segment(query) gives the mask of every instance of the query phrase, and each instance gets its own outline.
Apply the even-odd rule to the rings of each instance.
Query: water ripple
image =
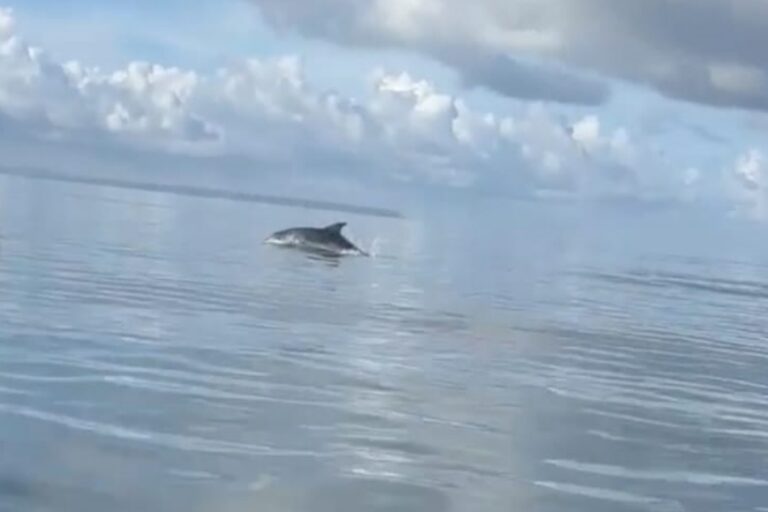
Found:
[[[381,218],[355,217],[356,226],[389,240],[387,258],[337,260],[332,266],[291,252],[265,250],[260,239],[277,224],[293,225],[307,219],[254,203],[202,201],[181,190],[160,194],[123,187],[94,188],[86,194],[72,194],[83,184],[52,182],[0,196],[6,230],[0,255],[0,475],[27,475],[62,486],[83,499],[64,511],[90,512],[90,488],[125,504],[145,488],[147,509],[184,510],[200,496],[202,510],[230,510],[218,499],[242,497],[248,511],[274,497],[277,510],[441,510],[643,511],[722,510],[757,511],[766,502],[768,441],[768,360],[765,268],[661,258],[597,264],[602,252],[552,251],[533,233],[528,244],[510,244],[501,237],[466,240],[453,233]],[[108,483],[111,474],[125,486]],[[499,244],[492,252],[481,243]]]

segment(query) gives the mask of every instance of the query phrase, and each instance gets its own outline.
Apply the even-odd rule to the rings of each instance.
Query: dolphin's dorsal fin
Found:
[[[325,227],[324,230],[329,232],[336,233],[340,234],[342,229],[343,229],[346,224],[346,222],[338,222]]]

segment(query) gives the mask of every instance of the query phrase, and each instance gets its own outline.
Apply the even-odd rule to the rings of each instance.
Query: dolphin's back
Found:
[[[344,222],[339,222],[327,226],[321,229],[329,233],[334,233],[340,235],[342,230],[346,225],[348,223]]]
[[[352,250],[357,248],[343,236],[341,231],[346,223],[338,223],[322,228],[301,228],[302,235],[310,242],[329,246],[346,250]]]

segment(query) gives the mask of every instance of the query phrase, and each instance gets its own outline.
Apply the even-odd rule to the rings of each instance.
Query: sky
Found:
[[[40,165],[70,170],[94,161],[104,173],[118,172],[118,168],[143,165],[152,154],[185,165],[194,160],[224,173],[252,165],[254,174],[302,176],[314,182],[394,184],[398,186],[515,197],[703,206],[723,214],[768,221],[768,53],[768,2],[761,0],[439,0],[230,0],[109,2],[102,0],[0,0],[0,151],[5,165]]]

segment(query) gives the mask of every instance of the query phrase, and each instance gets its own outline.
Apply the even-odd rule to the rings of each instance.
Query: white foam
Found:
[[[381,238],[379,237],[375,237],[367,251],[370,257],[377,257],[380,253],[380,246]]]

